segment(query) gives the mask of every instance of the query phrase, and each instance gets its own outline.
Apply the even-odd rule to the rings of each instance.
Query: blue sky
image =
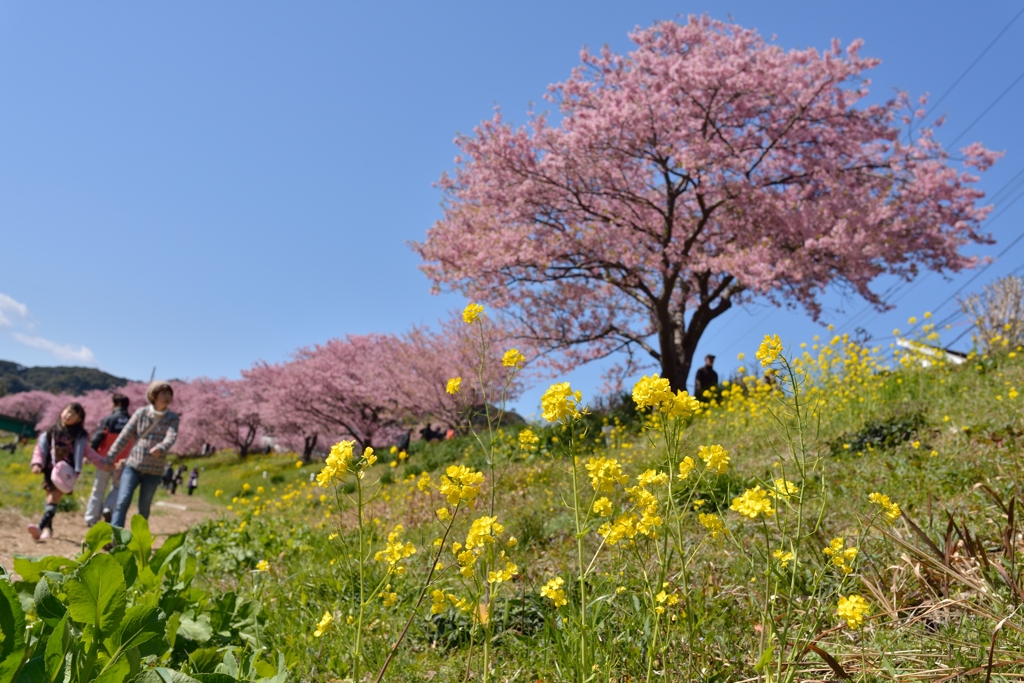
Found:
[[[522,123],[529,102],[540,102],[547,84],[566,78],[583,45],[628,51],[627,31],[658,19],[701,12],[756,28],[785,47],[827,46],[831,38],[865,40],[864,54],[883,59],[872,75],[874,97],[888,98],[895,87],[938,98],[1021,9],[1021,2],[961,3],[637,2],[402,3],[0,3],[0,358],[31,365],[89,364],[129,378],[167,377],[232,376],[258,359],[281,360],[294,348],[348,333],[403,330],[415,323],[431,323],[464,301],[453,295],[433,296],[406,242],[419,239],[440,213],[436,178],[453,164],[453,135],[469,131],[499,103],[509,119]],[[1024,17],[1020,18],[938,107],[949,119],[938,137],[950,142],[1012,84],[1024,67]],[[755,307],[731,311],[710,327],[698,353],[716,352],[724,374],[769,331],[798,342],[822,331],[802,313]],[[1007,154],[981,183],[992,194],[1024,168],[1024,82],[1018,82],[957,144],[978,140]],[[897,292],[896,311],[855,319],[878,338],[945,300],[970,273],[946,281],[935,275]],[[977,252],[995,255],[1024,228],[1022,200],[991,224],[997,244]],[[978,277],[968,291],[1024,265],[1023,242]],[[844,325],[865,304],[830,296],[824,321]],[[582,368],[569,377],[588,394],[599,386],[599,368]],[[522,399],[521,410],[536,404],[539,389]],[[997,206],[996,214],[1022,191],[1020,187]]]

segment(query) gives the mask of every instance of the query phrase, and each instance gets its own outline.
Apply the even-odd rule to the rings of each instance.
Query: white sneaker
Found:
[[[48,527],[43,529],[42,528],[38,541],[43,542],[50,540],[52,537],[52,530]]]

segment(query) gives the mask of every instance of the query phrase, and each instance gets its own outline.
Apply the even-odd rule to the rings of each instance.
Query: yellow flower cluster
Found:
[[[497,522],[497,517],[482,516],[472,522],[471,526],[467,534],[465,547],[469,550],[479,547],[483,547],[487,543],[493,543],[496,539],[495,537],[504,531],[504,526]]]
[[[500,570],[490,571],[488,574],[488,582],[494,584],[511,580],[518,572],[518,566],[509,561],[506,561],[505,569]]]
[[[582,396],[580,391],[573,391],[569,382],[552,384],[542,397],[541,401],[542,413],[543,418],[549,422],[556,422],[560,420],[572,419],[580,417],[579,404]]]
[[[388,535],[385,548],[375,554],[375,561],[385,561],[389,566],[389,572],[393,572],[399,575],[405,573],[405,567],[398,564],[404,559],[406,559],[417,552],[416,548],[409,542],[403,543],[400,537],[404,529],[402,525],[398,523]]]
[[[864,619],[870,612],[870,605],[862,596],[854,594],[846,597],[840,595],[836,613],[839,618],[845,620],[848,626],[852,629],[857,629],[862,624]]]
[[[778,549],[773,552],[773,557],[778,560],[782,568],[786,568],[788,565],[788,563],[794,559],[794,554],[789,551],[785,551]]]
[[[592,511],[599,516],[604,517],[611,515],[613,507],[611,501],[606,497],[601,497],[594,502],[592,506]]]
[[[261,559],[257,564],[255,569],[259,572],[268,572],[270,568],[269,563],[265,559]]]
[[[655,608],[655,612],[659,614],[664,613],[666,606],[675,606],[681,601],[678,595],[674,593],[668,593],[664,590],[662,590],[655,596],[655,600],[658,604]]]
[[[538,436],[530,429],[527,428],[520,431],[518,437],[519,448],[524,451],[535,451],[540,440]]]
[[[600,492],[609,493],[613,491],[614,484],[624,485],[629,479],[628,475],[624,474],[618,461],[614,459],[601,457],[589,459],[585,466],[587,470],[593,489]]]
[[[827,556],[831,557],[831,563],[845,574],[849,574],[853,571],[852,567],[852,563],[858,553],[857,547],[844,548],[845,543],[843,537],[835,537],[823,551]]]
[[[687,479],[690,473],[694,470],[695,464],[694,460],[691,457],[687,456],[679,463],[679,472],[676,478],[682,481]]]
[[[752,519],[756,519],[760,513],[766,516],[771,516],[775,513],[766,491],[762,490],[758,484],[752,489],[748,489],[739,497],[733,499],[730,509]]]
[[[679,391],[674,394],[671,390],[669,380],[656,375],[642,377],[634,386],[632,397],[638,408],[655,408],[671,417],[685,417],[696,413],[700,408],[700,403],[685,391]]]
[[[387,584],[381,594],[382,601],[385,607],[390,608],[396,604],[398,598],[397,593],[391,591],[391,585]]]
[[[698,455],[705,463],[708,470],[718,474],[723,474],[727,471],[730,462],[727,449],[726,451],[721,445],[713,445],[709,447],[705,446],[700,446]]]
[[[326,459],[324,468],[318,474],[316,480],[321,487],[326,487],[334,481],[339,480],[347,474],[349,465],[352,461],[354,441],[341,441],[333,445]]]
[[[766,367],[776,361],[783,351],[783,345],[778,335],[765,336],[755,356],[761,362],[762,367]]]
[[[540,593],[542,597],[550,598],[556,608],[563,606],[567,604],[564,587],[564,580],[560,577],[556,577],[547,582],[541,589]]]
[[[710,513],[700,513],[698,516],[699,523],[708,531],[713,538],[717,538],[719,534],[723,532],[725,528],[723,522],[717,515]]]
[[[314,632],[314,637],[319,638],[327,632],[331,626],[334,620],[333,616],[329,611],[325,611],[323,616],[318,623]]]
[[[526,357],[518,349],[512,348],[505,352],[502,358],[502,363],[504,367],[520,369],[526,361]]]
[[[454,395],[460,391],[461,377],[457,376],[449,379],[446,385],[446,393]]]
[[[869,501],[879,507],[884,516],[890,524],[896,520],[901,515],[901,511],[897,503],[891,501],[887,495],[876,492],[869,494]]]
[[[461,465],[452,465],[447,468],[446,474],[441,476],[438,491],[447,498],[448,504],[457,505],[461,502],[471,503],[479,492],[479,486],[484,480],[483,474]]]
[[[445,611],[449,602],[457,609],[464,612],[468,612],[471,608],[470,604],[466,599],[461,599],[454,595],[435,588],[431,594],[432,603],[431,608],[431,614],[440,614]]]
[[[769,494],[772,498],[788,500],[792,496],[798,494],[800,490],[793,482],[780,478],[773,480],[773,489]]]
[[[469,303],[465,308],[463,312],[463,319],[466,324],[473,324],[480,316],[484,314],[484,308],[482,305],[474,303]]]
[[[623,514],[611,522],[606,522],[599,527],[598,533],[605,538],[607,543],[613,546],[625,539],[633,540],[638,534],[651,537],[657,537],[657,528],[664,522],[658,513],[659,501],[646,487],[652,485],[665,484],[668,480],[668,474],[648,470],[638,477],[638,485],[625,489],[634,507],[634,511]],[[609,501],[601,506],[602,516],[611,513],[611,505]],[[597,502],[594,509],[597,511]],[[640,511],[639,515],[635,511]]]

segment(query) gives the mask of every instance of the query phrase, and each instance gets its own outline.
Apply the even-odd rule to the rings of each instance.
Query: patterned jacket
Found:
[[[161,419],[156,417],[154,409],[149,405],[135,411],[108,452],[107,458],[115,458],[133,438],[135,442],[125,464],[141,473],[160,475],[164,470],[166,454],[177,438],[179,423],[179,414],[167,410]],[[151,454],[150,449],[160,446],[162,452],[158,455]],[[138,437],[145,433],[144,438]]]

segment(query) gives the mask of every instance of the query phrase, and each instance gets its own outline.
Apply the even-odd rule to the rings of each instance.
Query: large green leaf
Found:
[[[193,620],[191,612],[181,615],[177,635],[180,638],[184,638],[201,644],[206,642],[211,638],[213,631],[208,614],[201,614]]]
[[[70,641],[70,634],[67,624],[69,616],[65,613],[63,618],[54,629],[47,641],[44,658],[48,681],[55,681],[60,673],[64,664]]]
[[[157,607],[139,605],[129,608],[125,614],[121,627],[113,637],[113,645],[120,650],[126,650],[137,647],[153,639],[162,637],[165,631],[166,623],[161,617],[161,612]]]
[[[101,554],[92,557],[84,564],[67,580],[65,588],[68,598],[68,607],[72,617],[75,621],[96,627],[101,635],[111,634],[118,625],[124,612],[126,601],[126,585],[120,564],[111,555]]]
[[[146,519],[140,515],[136,514],[131,518],[131,527],[132,539],[128,547],[135,553],[138,558],[140,566],[144,564],[149,560],[153,539]]]
[[[111,550],[110,555],[116,559],[121,566],[124,574],[126,585],[129,589],[133,586],[138,576],[138,565],[135,555],[130,549],[125,546],[117,546]]]
[[[108,663],[96,678],[91,681],[91,683],[124,683],[131,670],[131,665],[129,661],[126,657],[118,657]]]
[[[187,534],[183,532],[169,536],[159,549],[154,553],[150,563],[150,568],[154,574],[159,574],[160,570],[173,552],[183,545]]]
[[[68,558],[52,556],[37,558],[14,555],[14,568],[24,581],[35,583],[41,579],[44,571],[56,571],[66,566],[77,566],[77,561]]]
[[[26,662],[15,680],[15,683],[48,683],[46,676],[45,665],[42,657],[36,657]]]
[[[0,683],[10,683],[21,667],[25,656],[25,616],[20,601],[11,584],[5,580],[0,580],[0,639]]]
[[[195,679],[186,674],[161,667],[149,669],[142,672],[131,681],[131,683],[199,683]]]
[[[43,578],[36,585],[34,593],[34,606],[37,616],[49,626],[54,627],[62,620],[66,613],[66,609],[59,599],[52,594],[47,578]]]
[[[100,521],[89,529],[85,537],[85,544],[87,549],[80,557],[80,561],[101,549],[105,545],[113,542],[113,528],[107,521]]]

